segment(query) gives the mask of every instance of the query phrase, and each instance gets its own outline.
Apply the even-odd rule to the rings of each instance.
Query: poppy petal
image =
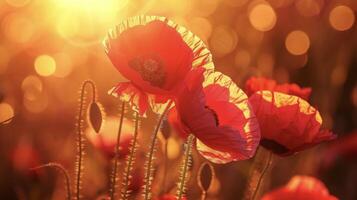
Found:
[[[268,193],[263,196],[262,200],[304,200],[308,199],[319,200],[339,200],[334,196],[330,195],[325,185],[319,180],[313,177],[305,176],[294,176],[289,182],[288,184],[280,188],[274,190]]]
[[[211,53],[206,47],[203,41],[194,34],[183,27],[178,25],[164,17],[154,16],[135,16],[124,21],[117,25],[114,30],[109,31],[107,38],[103,41],[106,52],[111,61],[121,74],[131,82],[140,90],[148,95],[150,104],[154,112],[162,111],[168,100],[180,90],[183,81],[188,72],[193,68],[203,67],[207,71],[213,71],[214,67]],[[154,69],[160,68],[159,73],[145,73],[146,67],[144,71],[137,70],[144,65],[141,58],[150,58],[144,61],[150,61],[147,66]],[[149,81],[154,81],[154,85]],[[156,95],[152,99],[151,95]]]
[[[267,140],[274,141],[289,150],[286,155],[299,151],[317,144],[321,142],[331,140],[336,137],[330,132],[321,131],[322,119],[319,112],[304,100],[298,97],[278,92],[266,91],[260,91],[253,94],[249,99],[254,109],[255,113],[258,118],[262,133],[262,139]]]
[[[258,91],[267,90],[285,93],[300,97],[301,98],[306,100],[310,98],[311,92],[311,88],[302,88],[300,87],[296,84],[277,84],[275,80],[265,78],[261,77],[251,77],[251,78],[247,80],[245,86],[245,90],[248,96],[250,96],[256,92]]]
[[[143,92],[138,88],[129,82],[123,82],[121,83],[120,83],[115,87],[108,91],[109,94],[114,96],[116,97],[120,97],[121,100],[129,103],[132,108],[137,111],[140,115],[145,116],[145,114],[149,106],[149,98],[147,94]]]
[[[253,113],[246,96],[243,91],[232,82],[230,78],[218,72],[205,73],[207,76],[204,82],[205,88],[203,89],[201,83],[198,86],[186,87],[178,97],[176,101],[176,105],[183,127],[187,127],[188,130],[195,135],[198,140],[196,144],[197,148],[201,155],[213,162],[218,163],[225,163],[233,161],[247,159],[253,156],[260,139],[259,127]],[[227,116],[222,115],[227,114]]]

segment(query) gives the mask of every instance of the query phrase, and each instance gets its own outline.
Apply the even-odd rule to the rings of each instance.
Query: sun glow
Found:
[[[65,0],[61,1],[55,1],[55,9],[57,13],[61,13],[57,18],[56,29],[59,35],[67,40],[71,43],[75,45],[85,46],[99,43],[104,35],[108,28],[117,23],[121,19],[123,12],[118,12],[127,4],[128,0],[90,0],[86,1],[80,0]]]

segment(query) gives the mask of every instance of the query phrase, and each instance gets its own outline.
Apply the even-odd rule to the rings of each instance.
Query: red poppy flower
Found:
[[[87,128],[86,135],[90,142],[97,148],[106,156],[110,159],[114,157],[115,153],[115,149],[117,138],[118,127],[118,123],[119,119],[115,117],[110,117],[106,119],[106,120],[102,128],[99,133],[95,133],[91,128]],[[119,147],[121,148],[119,158],[124,158],[129,152],[130,143],[133,138],[134,126],[132,122],[124,118],[123,124],[120,141]]]
[[[250,96],[256,92],[258,91],[265,90],[280,92],[292,95],[297,96],[303,99],[307,100],[310,98],[311,92],[311,88],[302,88],[300,87],[296,84],[277,84],[275,80],[265,78],[261,77],[252,77],[246,81],[245,88],[245,92],[246,92],[248,96]]]
[[[33,146],[28,143],[24,142],[20,142],[13,151],[11,155],[11,159],[14,169],[15,169],[19,172],[24,173],[29,172],[29,168],[35,167],[40,164],[39,160],[40,158],[39,154],[33,147]]]
[[[282,155],[289,155],[293,153],[307,148],[322,142],[334,139],[335,135],[326,130],[320,130],[322,122],[322,119],[319,112],[304,100],[298,97],[278,92],[266,91],[259,91],[250,96],[249,100],[254,109],[260,125],[262,138],[261,145],[273,151],[274,153]]]
[[[319,200],[339,200],[334,196],[329,194],[329,192],[325,185],[319,180],[313,177],[305,176],[294,176],[287,185],[280,188],[274,190],[268,193],[263,196],[262,200]]]
[[[218,163],[225,163],[233,161],[247,159],[253,156],[259,143],[260,137],[259,126],[244,92],[234,84],[230,78],[218,72],[215,72],[208,75],[203,88],[202,84],[203,78],[202,71],[197,73],[189,77],[186,81],[187,85],[178,96],[175,102],[177,106],[171,110],[169,117],[169,121],[177,131],[183,135],[191,133],[197,137],[196,146],[201,155],[213,162]]]
[[[150,104],[160,103],[164,103],[175,94],[182,85],[182,80],[184,80],[188,72],[193,68],[204,65],[208,69],[212,69],[211,54],[205,47],[203,42],[186,29],[177,25],[163,17],[149,16],[138,16],[129,19],[118,25],[113,33],[111,33],[105,41],[106,53],[113,64],[123,76],[129,80],[129,82],[120,83],[110,92],[118,96],[125,96],[124,100],[128,101],[143,115]]]

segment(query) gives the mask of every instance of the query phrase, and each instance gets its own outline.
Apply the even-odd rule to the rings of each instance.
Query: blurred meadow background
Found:
[[[64,199],[63,178],[52,170],[42,170],[36,173],[28,171],[28,168],[52,161],[60,162],[73,173],[76,148],[75,141],[75,121],[78,110],[78,91],[84,79],[91,79],[96,82],[99,101],[103,104],[106,116],[104,133],[115,139],[120,102],[106,93],[117,83],[124,79],[111,64],[104,51],[102,41],[108,30],[127,17],[144,14],[165,16],[195,33],[204,41],[212,52],[216,69],[228,75],[243,89],[245,81],[252,76],[262,76],[275,79],[279,83],[296,83],[305,87],[312,87],[311,104],[318,108],[324,120],[323,127],[331,129],[341,138],[354,138],[355,146],[352,156],[335,155],[331,148],[340,142],[321,145],[285,159],[277,158],[268,179],[262,189],[262,193],[284,184],[295,174],[315,175],[323,180],[331,193],[344,200],[357,200],[357,139],[356,135],[357,113],[357,30],[356,20],[357,1],[353,0],[85,0],[0,0],[0,122],[12,118],[10,122],[0,127],[0,198],[8,200],[17,199]],[[94,133],[88,130],[87,135],[83,193],[87,199],[95,199],[107,191],[109,160],[90,140]],[[242,196],[252,160],[215,166],[217,178],[211,195],[212,199],[238,199]],[[155,115],[149,112],[149,117],[142,121],[140,144],[144,149],[137,154],[143,160],[147,142],[155,122]],[[169,163],[173,171],[170,175],[174,181],[177,171],[173,167],[182,152],[182,141],[173,138],[169,143]],[[199,189],[192,177],[189,195],[196,200]],[[137,175],[139,189],[141,179],[140,164],[138,160]]]

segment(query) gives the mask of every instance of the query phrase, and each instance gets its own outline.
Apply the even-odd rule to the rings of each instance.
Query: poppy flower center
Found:
[[[143,80],[150,82],[151,85],[158,87],[163,87],[164,84],[166,79],[166,74],[162,63],[159,59],[151,57],[146,58],[142,57],[137,57],[129,61],[129,66],[137,72],[139,73]]]
[[[205,108],[211,112],[215,120],[216,124],[216,126],[219,126],[219,121],[217,113],[211,108],[210,107],[206,105]]]

